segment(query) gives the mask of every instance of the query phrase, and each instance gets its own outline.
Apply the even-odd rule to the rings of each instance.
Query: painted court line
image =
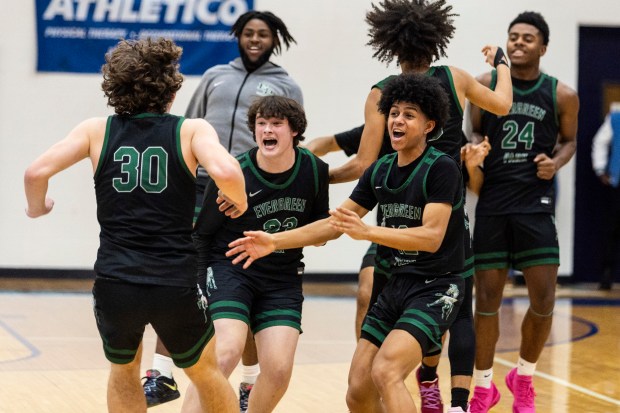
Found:
[[[584,387],[576,385],[565,380],[548,374],[536,371],[534,375],[555,383],[559,384],[566,387],[589,396],[615,405],[620,406],[620,400],[615,399],[596,392],[590,390]],[[497,363],[505,366],[511,368],[515,367],[515,363],[506,360],[495,356],[494,361]]]

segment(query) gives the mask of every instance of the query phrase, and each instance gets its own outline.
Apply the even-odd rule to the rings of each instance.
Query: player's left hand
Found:
[[[485,57],[485,62],[495,68],[500,64],[504,64],[508,67],[508,62],[506,57],[501,47],[493,45],[485,45],[481,50]]]
[[[548,180],[552,180],[557,170],[555,163],[552,158],[550,158],[545,154],[542,153],[537,155],[534,159],[534,161],[537,165],[537,177],[540,179]]]
[[[367,239],[367,235],[369,230],[368,227],[355,212],[345,208],[338,207],[334,210],[329,211],[331,217],[329,220],[329,224],[336,230],[340,232],[345,233],[355,240],[362,240]]]
[[[228,257],[232,257],[236,255],[232,262],[235,265],[244,261],[243,268],[246,269],[256,260],[269,254],[275,250],[275,245],[271,234],[261,231],[244,231],[245,237],[237,239],[228,244],[229,250],[224,254]]]

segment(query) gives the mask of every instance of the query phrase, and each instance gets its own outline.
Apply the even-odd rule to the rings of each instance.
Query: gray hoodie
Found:
[[[189,118],[204,118],[215,128],[221,143],[232,155],[236,156],[256,146],[252,134],[247,125],[247,112],[254,99],[261,96],[274,95],[289,97],[303,105],[303,99],[301,89],[283,68],[271,62],[267,62],[253,72],[249,74],[243,64],[241,58],[237,58],[228,64],[214,66],[205,72],[188,106],[185,116]]]

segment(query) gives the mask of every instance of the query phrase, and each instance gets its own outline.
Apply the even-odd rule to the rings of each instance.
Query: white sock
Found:
[[[160,354],[156,353],[153,358],[152,370],[158,370],[160,374],[168,378],[172,378],[172,371],[174,364],[171,358]]]
[[[517,373],[518,375],[529,376],[533,376],[534,373],[536,368],[536,363],[532,363],[527,361],[520,357],[519,358],[517,364]]]
[[[250,366],[242,365],[242,380],[240,380],[244,383],[251,384],[255,384],[258,376],[260,372],[260,367],[258,363]]]
[[[474,369],[474,376],[475,386],[482,387],[487,389],[491,388],[491,384],[493,376],[493,369],[491,368],[486,370],[482,370]]]

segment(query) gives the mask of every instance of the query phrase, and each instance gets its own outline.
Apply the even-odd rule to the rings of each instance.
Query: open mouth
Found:
[[[277,144],[277,140],[273,139],[266,139],[264,140],[263,141],[263,145],[267,148],[272,148],[276,146]]]
[[[393,130],[392,132],[392,136],[394,139],[398,139],[402,138],[405,134],[403,131],[397,130]]]

